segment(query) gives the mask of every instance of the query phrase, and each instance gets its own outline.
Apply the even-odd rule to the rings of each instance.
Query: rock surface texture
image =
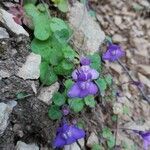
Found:
[[[105,38],[105,34],[104,33],[101,29],[98,23],[90,16],[89,15],[86,9],[82,3],[77,2],[73,5],[74,6],[70,8],[68,16],[69,22],[72,28],[75,32],[74,36],[73,41],[74,44],[82,49],[84,53],[93,53],[99,51],[99,48],[100,46],[103,42]]]
[[[2,135],[5,130],[6,129],[8,124],[9,116],[11,113],[13,109],[13,106],[14,108],[17,104],[17,102],[16,101],[12,101],[7,104],[3,103],[0,103],[0,135]]]
[[[27,58],[25,64],[22,64],[24,65],[20,68],[18,73],[17,74],[17,75],[25,80],[28,79],[38,79],[40,76],[40,70],[41,56],[37,54],[31,53],[30,54]]]
[[[35,144],[27,144],[21,141],[18,141],[16,146],[16,150],[39,150],[39,147]]]
[[[29,36],[29,35],[22,26],[16,23],[13,18],[13,15],[9,13],[3,9],[0,9],[0,22],[1,22],[6,25],[9,29],[10,30],[16,34],[18,35],[21,34],[28,36]]]

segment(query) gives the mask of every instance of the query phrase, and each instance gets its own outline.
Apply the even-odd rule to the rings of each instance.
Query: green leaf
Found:
[[[105,91],[107,88],[107,84],[104,78],[100,78],[95,81],[99,88],[101,95],[104,96],[105,95]]]
[[[54,70],[56,74],[61,75],[69,75],[72,71],[74,67],[74,65],[66,60],[65,59],[61,62],[60,63],[58,66],[54,67]]]
[[[81,99],[78,98],[74,99],[69,99],[68,102],[70,107],[73,111],[77,113],[78,112],[82,111],[82,110],[84,107],[84,101]]]
[[[64,84],[67,90],[71,88],[74,82],[70,79],[69,79],[67,80],[66,80]]]
[[[108,139],[110,140],[107,140],[107,144],[110,149],[114,147],[115,145],[115,138],[116,137],[112,136]]]
[[[60,3],[58,5],[58,9],[63,12],[67,12],[68,10],[68,0],[60,0]]]
[[[112,133],[110,129],[106,127],[102,129],[102,136],[107,139],[110,139],[108,138],[112,137]]]
[[[23,3],[25,5],[29,3],[35,4],[37,1],[38,0],[24,0]]]
[[[105,39],[106,42],[111,43],[112,43],[112,38],[110,36],[106,36]]]
[[[92,10],[89,10],[88,13],[90,16],[96,19],[96,12]]]
[[[112,83],[112,76],[111,75],[107,75],[106,77],[105,75],[105,80],[108,86],[110,86]]]
[[[58,78],[57,77],[57,76],[54,72],[52,66],[51,68],[47,62],[42,62],[40,66],[40,79],[42,83],[46,85],[50,85],[56,82]]]
[[[88,58],[90,58],[91,62],[91,65],[90,66],[98,71],[101,71],[101,59],[99,55],[100,54],[96,54],[96,53],[92,55],[89,55]]]
[[[128,106],[124,105],[123,108],[123,114],[128,115],[130,112],[130,110]]]
[[[58,92],[56,94],[55,92],[52,99],[55,104],[55,105],[60,106],[61,106],[65,103],[65,99],[66,100],[64,95]]]
[[[83,120],[79,120],[77,123],[77,125],[79,128],[84,129],[85,127],[86,126],[84,121]]]
[[[103,150],[102,146],[98,144],[94,144],[92,147],[92,150]]]
[[[96,103],[93,96],[88,96],[84,98],[84,101],[86,105],[91,107],[95,107]]]
[[[57,40],[53,38],[49,38],[49,39],[45,41],[41,41],[37,39],[33,39],[32,43],[31,44],[31,48],[34,53],[39,54],[40,54],[43,60],[48,62],[49,63],[53,65],[55,65],[59,64],[63,57],[63,54],[61,49],[62,45],[57,42]]]
[[[54,32],[59,31],[64,30],[62,29],[68,30],[69,26],[61,19],[54,17],[50,20],[50,27],[53,33]]]
[[[69,59],[67,60],[72,61],[76,58],[74,57],[78,57],[77,53],[69,46],[66,46],[62,48],[62,51],[64,55],[64,58]]]
[[[58,41],[59,42],[63,44],[64,43],[66,43],[69,37],[69,31],[65,29],[60,30],[62,31],[58,31],[54,32],[54,36]]]
[[[43,4],[39,4],[39,6],[37,6],[37,7],[32,4],[28,4],[24,6],[26,13],[30,18],[31,16],[34,26],[34,34],[36,38],[42,41],[47,40],[50,36],[52,33],[50,29],[49,21],[49,17],[45,9],[45,12],[44,10],[45,6],[42,7]],[[42,9],[43,11],[43,12],[41,11]],[[37,8],[39,7],[40,9]]]
[[[117,115],[113,115],[111,118],[113,122],[116,122],[117,120]]]
[[[25,92],[20,92],[16,94],[16,96],[18,100],[23,99],[27,96],[27,93]]]
[[[55,120],[60,119],[62,116],[62,114],[60,110],[59,106],[53,105],[49,108],[48,113],[48,115],[50,119]]]

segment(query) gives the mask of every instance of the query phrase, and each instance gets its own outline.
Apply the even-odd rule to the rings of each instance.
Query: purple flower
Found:
[[[78,69],[75,69],[72,74],[72,78],[76,81],[69,91],[68,92],[68,97],[73,98],[83,98],[89,95],[93,95],[97,93],[98,92],[98,88],[96,84],[93,82],[91,81],[98,78],[99,77],[99,73],[94,69],[93,69],[89,66],[90,62],[91,61],[87,58],[82,58],[81,61],[82,66]]]
[[[84,66],[82,66],[78,69],[74,70],[72,74],[72,78],[76,81],[84,81],[97,79],[99,77],[99,73],[94,69],[90,68],[90,66],[86,65]]]
[[[82,57],[80,61],[81,64],[84,65],[90,65],[91,62],[89,58],[85,57]]]
[[[111,44],[109,44],[107,51],[103,54],[102,58],[103,60],[107,60],[111,62],[115,61],[121,57],[125,55],[125,53],[119,45]]]
[[[146,132],[144,132],[140,131],[139,134],[139,136],[140,134],[143,139],[144,150],[149,150],[150,144],[150,131]]]
[[[98,92],[98,88],[96,84],[90,81],[78,81],[75,83],[74,84],[68,92],[68,97],[73,98],[83,98],[89,95],[94,95]]]
[[[64,116],[68,115],[70,112],[69,108],[67,106],[63,106],[62,111]]]
[[[144,150],[149,150],[150,144],[150,131],[145,132],[141,131],[134,131],[137,133],[143,138],[143,142]]]
[[[54,147],[57,148],[61,148],[65,145],[67,145],[71,144],[75,142],[79,139],[84,138],[85,134],[85,131],[84,130],[79,128],[75,125],[69,125],[65,123],[66,124],[64,124],[60,127],[58,128],[56,136],[54,142]]]

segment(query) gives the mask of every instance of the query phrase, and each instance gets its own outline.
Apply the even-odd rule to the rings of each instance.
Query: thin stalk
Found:
[[[124,70],[131,80],[131,81],[135,82],[135,81],[131,75],[128,70],[125,66],[126,65],[122,64],[122,62],[118,59],[117,61],[119,64]],[[150,103],[150,100],[145,94],[141,87],[137,86],[137,87],[144,99],[145,100],[149,103]]]

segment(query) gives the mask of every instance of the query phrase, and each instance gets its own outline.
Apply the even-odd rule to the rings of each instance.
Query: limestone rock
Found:
[[[99,144],[99,141],[97,135],[93,132],[92,132],[89,137],[86,145],[91,148],[94,144]]]
[[[81,150],[77,143],[76,142],[74,143],[73,144],[64,146],[64,150]]]
[[[7,38],[9,38],[9,34],[7,32],[5,28],[0,27],[0,39]]]
[[[3,134],[3,133],[5,130],[8,124],[9,115],[10,115],[13,109],[17,104],[17,102],[15,101],[11,101],[7,104],[3,103],[0,103],[0,135]]]
[[[127,41],[127,39],[118,34],[114,34],[113,38],[112,36],[113,42],[118,42],[118,43]]]
[[[133,130],[142,131],[146,131],[150,130],[150,120],[146,121],[145,123],[141,124],[136,124],[136,122],[131,121],[133,122],[130,122],[126,123],[124,126],[124,128],[127,128]]]
[[[16,150],[39,150],[39,147],[35,144],[27,144],[21,141],[18,141],[16,146]]]
[[[38,97],[38,99],[42,101],[48,105],[50,105],[52,101],[51,100],[53,96],[54,93],[58,91],[59,87],[59,83],[57,82],[52,85],[47,87],[44,87],[42,88]]]
[[[10,77],[10,72],[6,70],[0,70],[0,81],[2,78],[6,78]]]
[[[30,53],[29,57],[28,55],[25,63],[21,68],[20,68],[18,73],[17,74],[17,75],[25,80],[28,79],[38,79],[40,76],[40,70],[41,56],[37,54],[31,53]]]
[[[100,46],[104,40],[105,39],[105,35],[103,31],[101,29],[99,25],[96,21],[95,22],[91,16],[90,17],[86,9],[85,7],[84,9],[84,4],[77,2],[76,2],[73,7],[71,7],[68,14],[68,18],[70,25],[75,32],[74,38],[73,40],[75,45],[79,46],[79,47],[83,45],[83,48],[81,49],[85,50],[85,52],[89,53],[93,53],[98,51]]]
[[[138,78],[139,76],[140,81],[148,87],[150,88],[150,79],[149,79],[145,76],[140,73],[138,73]]]
[[[122,18],[119,16],[114,16],[114,21],[116,25],[120,25],[122,22]]]
[[[84,138],[80,139],[79,138],[78,142],[82,149],[83,147],[84,149],[85,143],[85,142]]]
[[[115,104],[114,102],[113,110],[114,114],[116,114],[121,115],[123,112],[123,107],[121,103],[116,102]]]
[[[150,66],[148,65],[138,65],[137,68],[138,66],[138,71],[146,75],[150,75]]]
[[[21,34],[25,34],[23,35],[29,36],[29,35],[22,26],[16,23],[13,18],[13,15],[9,13],[3,9],[0,9],[0,21],[6,25],[11,31],[18,35]]]

